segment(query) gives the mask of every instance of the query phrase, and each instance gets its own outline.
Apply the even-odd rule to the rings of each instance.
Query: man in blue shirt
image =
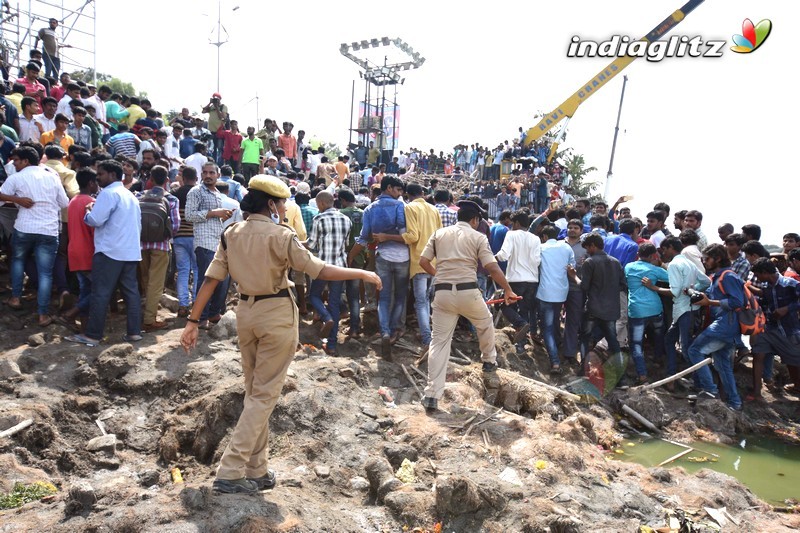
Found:
[[[632,237],[636,230],[636,223],[631,219],[624,219],[619,224],[619,234],[606,236],[604,246],[604,252],[618,260],[623,269],[629,264],[636,260],[639,247]],[[616,324],[617,339],[621,347],[629,345],[628,332],[628,293],[620,292],[620,306],[621,314],[619,319]],[[605,222],[608,222],[608,218],[604,215],[595,215],[591,218],[598,217],[602,217]]]
[[[181,140],[179,144],[179,153],[180,157],[184,159],[190,156],[194,153],[194,146],[199,141],[192,136],[192,131],[190,128],[186,128],[182,131],[184,136]]]
[[[711,357],[725,392],[727,405],[733,410],[741,410],[742,403],[737,390],[733,372],[733,360],[736,340],[741,334],[736,310],[744,305],[744,283],[730,268],[731,264],[725,247],[721,244],[713,244],[703,250],[703,262],[708,272],[712,274],[712,284],[697,305],[710,307],[712,322],[692,343],[688,354],[691,364],[698,363],[707,357]],[[696,371],[701,390],[695,397],[699,400],[719,398],[718,389],[707,365]]]
[[[625,275],[628,287],[628,323],[630,339],[631,354],[640,383],[645,383],[647,379],[647,371],[642,347],[645,329],[648,325],[652,326],[654,332],[653,343],[655,347],[655,354],[658,359],[663,358],[664,346],[663,337],[664,333],[663,308],[660,296],[643,284],[643,277],[655,283],[669,281],[668,272],[659,266],[659,257],[655,246],[651,243],[646,242],[638,246],[638,252],[639,260],[627,264],[624,268]],[[630,221],[624,219],[620,226]]]
[[[244,194],[242,185],[233,180],[233,168],[229,165],[223,165],[220,169],[220,181],[227,183],[229,187],[227,195],[238,202],[242,202]]]
[[[511,211],[507,210],[501,212],[498,218],[498,222],[494,224],[490,227],[490,235],[489,240],[491,251],[495,255],[499,252],[502,247],[505,237],[511,226]],[[498,261],[498,265],[505,274],[507,263],[507,261]]]
[[[561,309],[568,296],[569,288],[569,281],[567,273],[567,266],[575,267],[575,259],[573,250],[567,242],[555,240],[559,232],[557,227],[549,225],[542,229],[541,236],[541,261],[539,275],[539,285],[536,296],[542,323],[542,334],[551,364],[551,373],[558,374],[562,373],[556,339],[556,330],[559,324]]]
[[[387,240],[378,244],[376,253],[375,270],[383,283],[378,306],[378,315],[382,339],[382,356],[387,360],[392,360],[391,344],[401,336],[405,325],[406,298],[409,286],[410,258],[408,245],[392,240]],[[395,176],[387,175],[380,182],[381,196],[364,210],[362,230],[348,256],[348,266],[353,260],[370,242],[373,234],[384,233],[398,235],[406,232],[406,225],[403,201],[398,199],[402,196],[405,187],[403,182]]]
[[[67,340],[93,346],[98,345],[103,338],[107,309],[114,290],[119,283],[127,311],[127,334],[122,338],[127,342],[141,341],[141,302],[137,280],[137,267],[142,258],[140,237],[141,227],[141,213],[138,200],[122,185],[123,171],[120,162],[109,160],[98,163],[97,176],[102,189],[95,202],[88,205],[84,220],[87,225],[95,228],[94,237],[95,252],[92,263],[92,289],[89,317],[85,334],[74,335]]]

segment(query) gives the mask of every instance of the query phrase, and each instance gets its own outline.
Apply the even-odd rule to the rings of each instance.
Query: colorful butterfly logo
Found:
[[[750,19],[744,19],[742,29],[742,35],[737,34],[733,35],[733,41],[735,45],[730,48],[733,51],[739,53],[751,53],[760,47],[765,41],[771,32],[772,24],[769,19],[761,20],[755,27]]]

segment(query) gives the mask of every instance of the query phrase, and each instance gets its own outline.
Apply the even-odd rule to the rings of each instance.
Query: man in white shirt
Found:
[[[72,109],[69,103],[73,100],[80,100],[80,86],[74,83],[69,83],[67,87],[67,92],[58,103],[56,112],[66,115],[70,120],[73,118]]]
[[[22,112],[19,117],[20,127],[20,133],[19,135],[20,141],[33,141],[38,142],[41,135],[45,131],[51,131],[44,129],[40,122],[36,121],[35,115],[40,109],[38,104],[34,98],[26,96],[21,99]]]
[[[658,249],[666,236],[661,229],[663,225],[665,217],[664,211],[656,210],[647,214],[647,230],[650,235],[649,241],[657,247]]]
[[[516,328],[515,342],[518,346],[523,342],[530,328],[536,326],[537,307],[536,300],[539,278],[539,268],[541,261],[541,242],[539,237],[527,230],[530,225],[530,218],[526,211],[521,210],[514,213],[511,218],[512,225],[511,230],[507,232],[500,251],[495,256],[498,261],[507,261],[506,277],[515,294],[523,298],[512,306],[503,306],[502,311],[505,317]]]
[[[184,160],[185,164],[193,167],[198,170],[198,175],[201,175],[203,166],[208,162],[207,151],[207,147],[205,143],[201,142],[197,142],[194,146],[194,153]]]
[[[51,131],[55,130],[55,117],[58,103],[53,97],[47,97],[42,100],[41,109],[42,113],[33,116],[35,121],[42,125],[43,132]]]
[[[0,202],[12,202],[20,207],[14,226],[11,272],[12,296],[5,303],[13,309],[22,309],[21,299],[23,287],[25,263],[29,255],[34,257],[38,273],[37,297],[39,325],[45,327],[51,324],[53,320],[49,315],[49,310],[53,279],[53,270],[58,248],[58,237],[61,224],[61,210],[67,207],[69,201],[58,175],[39,167],[40,159],[38,152],[34,148],[25,146],[12,150],[11,156],[16,172],[7,178],[0,188]]]
[[[218,180],[216,183],[217,190],[223,195],[222,202],[222,208],[232,211],[232,216],[226,220],[223,221],[223,232],[227,227],[236,222],[242,222],[244,219],[240,207],[240,203],[236,200],[228,196],[230,190],[230,186],[229,182]]]

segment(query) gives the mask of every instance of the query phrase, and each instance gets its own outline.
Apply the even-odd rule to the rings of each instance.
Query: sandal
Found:
[[[75,343],[83,344],[90,347],[95,347],[101,342],[98,340],[92,339],[82,334],[77,334],[65,337],[64,336],[64,340]]]
[[[44,328],[49,326],[53,323],[54,319],[50,316],[45,314],[43,319],[40,315],[40,317],[38,323],[39,326]]]
[[[9,298],[4,301],[5,305],[9,306],[11,309],[16,310],[22,310],[23,308],[22,304],[20,303],[11,304],[11,299]]]

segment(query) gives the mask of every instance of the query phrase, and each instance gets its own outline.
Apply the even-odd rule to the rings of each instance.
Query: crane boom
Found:
[[[543,136],[564,119],[570,119],[582,103],[635,60],[639,56],[619,56],[554,110],[544,116],[539,123],[529,129],[526,134],[524,144],[528,146]],[[680,22],[704,0],[690,0],[659,24],[640,40],[650,43],[660,39]],[[554,157],[559,139],[551,147],[548,162]]]

